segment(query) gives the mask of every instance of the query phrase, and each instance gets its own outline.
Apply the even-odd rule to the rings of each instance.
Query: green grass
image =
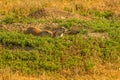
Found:
[[[0,51],[0,68],[2,69],[6,67],[8,67],[14,72],[18,71],[23,73],[26,74],[40,74],[45,71],[48,72],[56,72],[61,71],[65,69],[69,69],[72,70],[76,68],[79,68],[79,70],[86,73],[87,72],[93,72],[94,66],[98,65],[105,62],[113,63],[117,63],[119,62],[120,54],[120,21],[114,20],[109,20],[104,18],[100,19],[100,18],[96,20],[91,20],[87,21],[75,19],[67,20],[63,20],[55,19],[51,21],[63,26],[69,29],[70,28],[80,24],[83,27],[87,30],[92,29],[94,33],[95,32],[103,33],[104,32],[108,33],[109,37],[109,39],[96,38],[90,37],[84,38],[83,35],[84,31],[81,29],[79,34],[73,35],[66,35],[63,37],[52,38],[48,37],[45,38],[31,35],[27,35],[22,33],[16,32],[12,32],[1,30],[0,33],[0,44],[3,48]],[[2,21],[5,22],[7,21]]]
[[[94,9],[88,10],[81,9],[75,12],[83,16],[87,16],[91,15],[95,17],[99,17],[100,19],[100,17],[104,18],[109,19],[115,16],[115,13],[111,11],[107,11],[93,10]]]
[[[32,18],[26,17],[17,17],[9,16],[7,17],[6,17],[0,21],[1,24],[6,24],[19,23],[47,23],[51,21],[49,20],[40,19],[36,20]]]

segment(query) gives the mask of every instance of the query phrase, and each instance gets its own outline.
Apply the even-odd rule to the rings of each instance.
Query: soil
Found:
[[[9,31],[13,31],[24,32],[27,28],[32,27],[40,28],[42,30],[53,30],[53,29],[58,27],[58,24],[50,23],[52,24],[47,24],[33,23],[30,24],[26,23],[13,23],[11,24],[2,25],[1,23],[0,28],[0,29],[4,29]]]
[[[86,35],[89,37],[91,37],[99,39],[100,38],[105,39],[109,39],[109,37],[107,33],[105,33],[93,32],[91,34],[91,32]]]
[[[61,10],[57,10],[53,8],[45,8],[38,10],[28,15],[29,17],[37,19],[44,18],[48,19],[49,18],[57,18],[61,19],[74,18],[80,18],[80,15],[72,13],[65,11]]]

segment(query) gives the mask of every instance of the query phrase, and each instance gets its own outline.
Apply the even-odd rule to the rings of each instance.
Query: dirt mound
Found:
[[[38,10],[28,15],[28,16],[36,19],[43,18],[58,18],[62,19],[71,18],[79,18],[80,16],[76,14],[71,13],[66,11],[54,9],[52,8],[45,8]]]

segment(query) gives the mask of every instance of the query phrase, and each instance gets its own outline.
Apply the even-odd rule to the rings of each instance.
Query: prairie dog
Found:
[[[27,28],[28,29],[24,32],[27,34],[31,34],[37,36],[46,37],[46,36],[55,38],[56,37],[60,37],[58,36],[62,37],[63,35],[66,31],[67,30],[63,27],[58,27],[57,29],[56,27],[54,31],[46,30],[42,30],[38,28],[31,27]]]
[[[24,32],[27,34],[31,34],[37,36],[46,37],[47,36],[52,37],[53,33],[50,31],[46,30],[42,30],[38,28],[31,27],[27,28],[28,29]]]
[[[26,28],[28,29],[24,32],[27,34],[31,34],[37,36],[39,35],[39,32],[41,32],[41,29],[32,27],[28,27],[30,28]]]
[[[60,36],[61,38],[66,31],[67,30],[63,27],[58,27],[58,29],[57,27],[53,33],[53,37],[57,37]]]

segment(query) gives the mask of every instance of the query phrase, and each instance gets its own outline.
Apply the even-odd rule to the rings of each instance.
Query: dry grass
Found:
[[[66,10],[73,12],[77,10],[81,10],[82,9],[86,11],[89,10],[100,10],[104,11],[104,10],[108,11],[112,11],[116,13],[117,14],[119,14],[120,10],[120,0],[70,0],[72,1],[68,0],[49,0],[51,1],[47,0],[0,0],[0,12],[3,14],[10,14],[14,15],[14,11],[17,14],[24,16],[28,15],[30,12],[40,8],[46,7],[59,9]]]
[[[0,79],[1,80],[94,80],[92,79],[97,80],[119,80],[120,78],[120,70],[118,69],[112,69],[110,68],[114,65],[112,64],[108,64],[106,65],[102,66],[104,65],[95,66],[100,68],[95,68],[93,73],[89,74],[85,74],[81,75],[83,74],[79,75],[81,74],[72,75],[73,73],[75,74],[75,72],[71,72],[68,68],[68,70],[63,70],[63,72],[61,73],[55,73],[57,74],[53,73],[52,74],[50,73],[51,74],[47,73],[42,73],[41,75],[37,76],[31,75],[33,76],[28,75],[30,76],[21,74],[19,72],[13,73],[15,74],[11,73],[11,72],[9,68],[7,68],[3,70],[1,70]]]

